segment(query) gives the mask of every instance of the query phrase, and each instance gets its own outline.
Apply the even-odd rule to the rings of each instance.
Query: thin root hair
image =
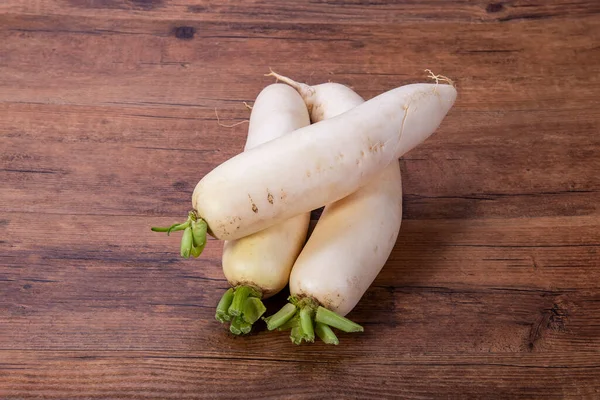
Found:
[[[424,71],[428,73],[428,78],[435,80],[436,86],[441,82],[445,82],[449,84],[453,87],[455,87],[454,81],[451,79],[443,75],[439,74],[437,75],[433,73],[430,69],[425,69]]]
[[[240,125],[244,123],[248,123],[250,121],[248,120],[243,120],[233,124],[227,125],[229,124],[224,124],[220,122],[220,119],[217,112],[217,109],[216,106],[214,110],[218,125],[222,127],[231,128]]]

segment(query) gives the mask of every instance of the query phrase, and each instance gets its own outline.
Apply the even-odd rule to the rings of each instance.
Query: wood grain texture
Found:
[[[247,2],[143,0],[6,0],[0,3],[0,316],[0,395],[3,399],[180,398],[282,398],[600,398],[600,110],[600,3],[592,0],[506,1],[376,1],[348,0]],[[249,337],[232,337],[214,318],[214,306],[227,284],[220,269],[221,243],[211,239],[201,260],[180,260],[176,239],[150,233],[149,226],[174,222],[190,208],[190,193],[200,177],[244,148],[246,127],[223,128],[216,124],[215,107],[227,123],[248,118],[242,101],[250,102],[271,80],[262,76],[270,67],[310,84],[331,80],[350,85],[367,99],[398,85],[424,80],[426,67],[450,76],[458,82],[459,98],[437,134],[402,158],[405,221],[389,262],[349,317],[366,326],[364,334],[340,334],[340,346],[313,345],[293,346],[285,333],[267,332],[261,324]],[[273,310],[286,300],[283,292],[266,303]]]

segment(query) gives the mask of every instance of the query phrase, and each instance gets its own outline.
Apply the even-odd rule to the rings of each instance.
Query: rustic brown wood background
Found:
[[[332,398],[600,398],[600,3],[596,0],[498,1],[437,0],[373,1],[351,0],[278,1],[58,0],[3,0],[0,4],[0,228],[0,397],[4,399],[177,398],[213,397]],[[367,99],[399,85],[424,80],[426,67],[456,79],[460,98],[436,135],[403,158],[405,215],[400,237],[388,263],[350,317],[366,327],[364,334],[340,334],[340,346],[292,345],[286,333],[268,333],[262,324],[249,337],[234,337],[214,319],[214,306],[227,285],[220,268],[221,242],[211,240],[201,260],[181,260],[178,255],[178,238],[150,233],[150,225],[173,223],[187,213],[194,184],[212,168],[243,149],[247,125],[227,129],[216,124],[214,107],[227,124],[249,117],[241,101],[250,102],[271,79],[262,77],[269,67],[311,84],[331,80],[349,84]],[[274,309],[286,298],[284,293],[267,304]]]

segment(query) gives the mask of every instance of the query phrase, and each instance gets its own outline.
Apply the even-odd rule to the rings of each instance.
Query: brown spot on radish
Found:
[[[330,310],[334,308],[334,303],[330,298],[328,295],[326,298],[322,299],[322,301],[320,301],[321,305],[325,308],[330,309]]]
[[[338,292],[334,292],[336,293],[331,293],[331,294],[322,299],[321,304],[324,307],[330,310],[334,310],[345,301],[345,298]]]
[[[283,200],[285,200],[287,198],[287,194],[282,188],[280,194],[280,199]]]
[[[226,224],[222,223],[218,223],[217,226],[219,232],[220,230],[223,235],[228,235],[229,233],[227,229],[227,228]],[[210,234],[213,235],[212,231]]]
[[[364,157],[365,156],[365,152],[361,150],[361,157]]]
[[[232,225],[236,223],[236,217],[228,217],[227,216],[226,221],[228,221],[229,225]]]
[[[253,201],[249,193],[248,196],[251,204],[251,208],[254,213],[258,213],[258,208],[254,202]]]
[[[369,147],[369,151],[372,153],[377,153],[381,148],[382,150],[383,146],[381,143],[377,143],[373,145],[370,145]]]
[[[348,278],[347,281],[348,286],[354,288],[358,289],[360,290],[361,288],[360,281],[358,277],[356,276],[351,277],[353,278]]]
[[[273,194],[272,196],[272,194],[268,192],[267,199],[270,204],[274,204]]]
[[[311,173],[310,170],[307,170],[306,172],[306,176],[309,177],[311,177]]]

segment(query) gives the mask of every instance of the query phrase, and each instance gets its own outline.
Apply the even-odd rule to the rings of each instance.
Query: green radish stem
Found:
[[[201,254],[206,244],[208,227],[206,222],[202,218],[198,217],[195,211],[189,211],[187,220],[183,223],[174,224],[168,227],[152,227],[151,230],[155,232],[166,232],[169,236],[171,232],[183,230],[184,232],[181,243],[180,253],[182,257],[187,258],[191,255],[196,258]]]
[[[361,326],[346,318],[339,315],[334,312],[323,307],[319,306],[316,312],[315,321],[331,326],[348,333],[353,332],[363,332],[364,328]]]
[[[178,223],[174,224],[169,227],[152,227],[151,230],[155,232],[166,232],[169,236],[171,231],[176,231],[183,230],[190,226],[190,221],[189,220],[184,223]]]
[[[199,257],[203,249],[203,247],[200,247],[192,246],[190,254],[195,258]]]
[[[242,316],[243,312],[243,308],[248,297],[251,296],[261,298],[261,293],[255,289],[248,286],[238,286],[234,291],[234,297],[231,305],[229,308],[228,313],[232,316]]]
[[[202,219],[197,219],[191,223],[192,230],[194,235],[193,237],[194,241],[194,245],[198,247],[204,247],[206,243],[206,239],[207,231],[208,227],[206,222]]]
[[[222,323],[231,322],[230,327],[230,331],[237,335],[246,334],[250,332],[252,326],[264,313],[266,309],[261,300],[262,295],[261,291],[253,287],[242,285],[235,288],[229,288],[223,295],[218,303],[215,318]]]
[[[183,258],[189,258],[190,255],[192,250],[193,244],[193,240],[192,231],[191,227],[188,226],[184,231],[181,242],[181,246],[180,253]]]
[[[296,326],[291,329],[290,337],[293,343],[297,345],[301,344],[302,341],[304,337],[302,330],[300,326]]]
[[[276,329],[280,327],[290,320],[296,313],[297,309],[295,305],[290,303],[288,303],[283,307],[275,314],[271,316],[264,319],[267,324],[267,328],[270,330]]]
[[[231,318],[227,312],[233,300],[234,296],[234,288],[229,288],[223,295],[220,300],[217,306],[216,315],[216,319],[222,323],[224,323],[227,321],[231,321]]]
[[[290,319],[282,325],[277,328],[277,330],[281,331],[290,330],[295,327],[298,327],[300,323],[299,320],[299,315],[295,315],[294,317]]]
[[[363,332],[363,327],[346,318],[341,316],[336,313],[321,306],[314,300],[310,298],[297,299],[291,295],[288,303],[275,314],[264,319],[269,330],[286,330],[291,329],[290,337],[293,343],[299,344],[303,341],[310,342],[314,342],[315,334],[327,344],[332,344],[336,345],[340,342],[330,327],[334,327],[345,332]]]
[[[313,309],[309,306],[304,306],[300,311],[299,315],[300,317],[300,325],[304,334],[304,337],[307,342],[314,342],[314,331],[312,319]]]
[[[237,335],[246,334],[250,332],[251,328],[251,324],[245,322],[242,318],[238,317],[237,317],[232,320],[230,327],[230,332]]]
[[[245,322],[252,324],[258,320],[266,310],[266,308],[260,299],[256,297],[248,297],[244,303],[242,315]]]
[[[324,343],[338,345],[339,341],[337,337],[333,331],[328,325],[318,322],[315,325],[315,332],[317,335]]]
[[[299,309],[297,320],[295,316],[297,322],[292,328],[290,334],[290,338],[294,344],[300,344],[303,340],[307,342],[314,342],[314,330],[311,315],[313,311],[311,307],[306,305]]]

